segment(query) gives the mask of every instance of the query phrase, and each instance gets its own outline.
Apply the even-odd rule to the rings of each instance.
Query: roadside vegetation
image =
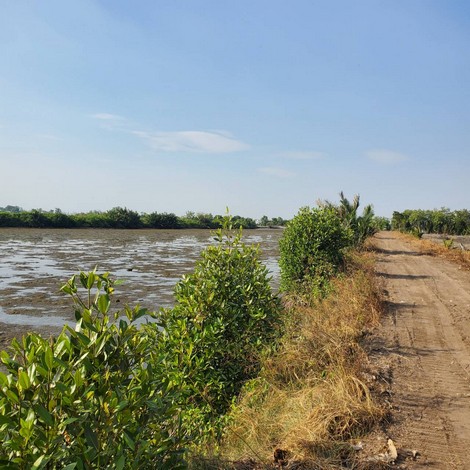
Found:
[[[140,213],[126,208],[116,207],[104,212],[94,211],[83,213],[67,214],[58,209],[47,211],[40,209],[34,209],[26,212],[17,206],[0,207],[0,227],[60,228],[104,228],[127,229],[185,229],[189,228],[206,229],[217,229],[222,227],[224,216],[207,213],[200,213],[188,212],[182,216],[164,212]],[[233,228],[242,228],[251,229],[260,226],[282,226],[288,222],[281,217],[270,218],[263,216],[258,222],[251,218],[234,215],[232,219]]]
[[[324,204],[317,208],[302,208],[286,228],[281,244],[281,294],[271,292],[268,269],[260,262],[258,248],[243,244],[241,231],[234,229],[234,220],[227,216],[215,234],[215,244],[205,249],[192,274],[183,277],[175,288],[175,307],[151,313],[137,306],[116,310],[113,295],[115,284],[107,274],[81,273],[68,281],[61,289],[73,299],[77,325],[65,328],[57,338],[45,339],[31,332],[0,356],[7,372],[0,374],[0,467],[15,469],[163,469],[270,468],[287,462],[302,461],[304,468],[343,468],[354,460],[351,442],[375,425],[383,416],[360,377],[365,358],[360,337],[379,320],[380,306],[370,258],[361,249],[367,237],[375,231],[372,206],[358,214],[359,198],[352,204],[341,194],[340,205]],[[145,318],[153,321],[139,325]]]
[[[470,235],[470,211],[466,209],[453,211],[446,208],[442,208],[438,210],[406,210],[402,212],[394,211],[391,222],[392,229],[412,234],[419,237],[425,234]]]

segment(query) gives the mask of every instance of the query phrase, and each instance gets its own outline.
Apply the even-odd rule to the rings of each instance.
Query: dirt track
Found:
[[[376,235],[374,243],[377,251],[377,274],[383,278],[388,304],[388,314],[384,320],[373,354],[378,362],[390,366],[391,386],[392,423],[387,429],[388,434],[399,446],[418,450],[421,455],[417,462],[407,462],[406,469],[430,468],[437,469],[470,469],[470,273],[451,262],[417,252],[405,241],[390,232],[383,232]]]

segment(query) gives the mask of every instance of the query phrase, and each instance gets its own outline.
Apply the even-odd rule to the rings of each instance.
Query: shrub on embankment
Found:
[[[354,460],[354,452],[349,439],[362,436],[383,418],[383,411],[373,400],[361,377],[366,356],[360,344],[363,333],[378,322],[381,306],[370,257],[366,254],[356,251],[365,240],[364,233],[374,233],[373,216],[364,217],[361,223],[356,223],[336,206],[327,203],[318,209],[303,208],[288,225],[280,244],[280,260],[284,310],[282,335],[272,353],[262,359],[261,370],[258,377],[246,383],[236,406],[232,411],[217,458],[201,458],[196,464],[196,468],[212,469],[232,468],[230,461],[246,462],[246,468],[272,468],[273,452],[278,465],[296,462],[303,468],[336,468]]]
[[[384,411],[373,399],[362,375],[368,359],[361,345],[363,334],[377,324],[381,309],[378,286],[375,281],[371,255],[350,253],[346,257],[346,272],[330,281],[330,293],[325,299],[309,298],[288,294],[285,299],[286,304],[284,334],[274,354],[264,359],[259,377],[247,383],[233,412],[219,454],[217,464],[200,466],[207,469],[231,468],[230,461],[258,462],[258,466],[253,465],[240,468],[273,468],[273,451],[280,450],[292,467],[318,469],[356,468],[354,460],[358,457],[351,444],[355,443],[383,419]]]
[[[225,424],[225,415],[231,406],[244,383],[257,375],[259,368],[259,357],[276,336],[279,322],[280,310],[279,300],[272,294],[267,268],[259,261],[257,247],[244,245],[241,240],[241,231],[235,234],[219,230],[216,235],[217,245],[209,247],[203,252],[192,274],[185,276],[178,283],[175,290],[175,307],[162,311],[160,323],[162,330],[159,346],[164,358],[160,364],[161,374],[173,383],[181,384],[183,390],[182,415],[182,426],[191,434],[193,443],[219,438]]]
[[[344,249],[352,244],[352,231],[342,223],[335,209],[331,207],[315,208],[303,207],[287,226],[279,244],[280,249],[281,287],[284,291],[301,289],[307,286],[321,292],[325,290],[329,279],[337,272],[343,261]]]

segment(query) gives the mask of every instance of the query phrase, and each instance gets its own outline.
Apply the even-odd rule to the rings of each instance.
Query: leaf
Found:
[[[116,462],[116,470],[121,470],[124,468],[126,461],[125,456],[123,453]]]
[[[77,467],[77,463],[76,462],[74,463],[68,464],[68,465],[62,468],[62,470],[72,470],[76,468]]]
[[[30,386],[30,381],[27,372],[20,370],[18,376],[18,382],[20,386],[23,390],[27,390]]]
[[[47,460],[48,462],[47,455],[43,455],[36,459],[36,460],[33,465],[32,464],[31,470],[37,470],[43,467],[47,462]],[[44,462],[45,459],[47,459],[46,461]]]
[[[89,274],[88,272],[87,283],[86,287],[89,291],[92,288],[95,281],[95,274],[94,272],[90,272]]]
[[[8,380],[7,375],[2,372],[0,372],[0,384],[3,386],[8,386]]]
[[[133,451],[135,450],[135,443],[134,441],[129,434],[125,431],[124,430],[123,436],[125,441],[129,448]]]
[[[51,371],[53,367],[53,355],[52,350],[48,345],[45,351],[45,355],[44,357],[46,366],[49,372],[50,371]]]
[[[85,437],[88,444],[98,451],[99,448],[98,437],[95,431],[90,428],[92,427],[88,426],[85,426]]]
[[[37,414],[38,414],[42,421],[44,421],[48,426],[52,426],[54,422],[52,415],[49,412],[43,405],[39,404],[37,404],[34,408]]]
[[[83,288],[87,289],[88,279],[88,277],[84,272],[80,272],[79,278],[80,276],[80,282],[83,287]]]
[[[19,399],[17,395],[11,390],[6,390],[5,393],[6,395],[10,400],[11,401],[17,404],[19,404]]]
[[[7,352],[3,350],[0,353],[0,358],[3,363],[7,365],[10,363],[11,359]]]
[[[65,420],[61,423],[61,427],[65,427],[69,424],[71,424],[77,421],[79,419],[74,417],[75,418],[69,418]]]
[[[146,315],[148,315],[148,310],[144,308],[140,308],[133,316],[133,319],[134,321]]]
[[[110,298],[108,294],[104,294],[99,296],[97,304],[97,307],[100,313],[104,315],[108,312],[110,305]]]

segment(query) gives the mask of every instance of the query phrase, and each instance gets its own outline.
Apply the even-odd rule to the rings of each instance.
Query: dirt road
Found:
[[[470,273],[453,263],[415,251],[407,242],[390,232],[382,232],[376,235],[374,243],[377,251],[378,261],[376,267],[378,276],[383,278],[389,310],[380,332],[379,345],[373,352],[378,360],[389,365],[391,374],[391,398],[393,422],[386,431],[399,446],[418,450],[421,455],[418,461],[406,463],[409,469],[431,468],[436,469],[470,469]]]

